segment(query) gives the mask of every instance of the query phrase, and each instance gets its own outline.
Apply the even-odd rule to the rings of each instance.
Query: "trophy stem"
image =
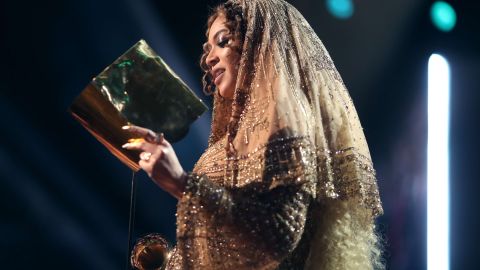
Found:
[[[135,214],[136,189],[136,186],[135,171],[132,171],[131,187],[130,202],[129,218],[128,237],[127,257],[126,264],[126,269],[128,270],[133,268],[131,268],[130,259],[130,255],[132,247],[133,239],[134,228]]]

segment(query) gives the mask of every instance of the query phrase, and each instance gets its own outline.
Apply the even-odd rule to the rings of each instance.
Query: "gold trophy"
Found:
[[[167,242],[161,235],[153,233],[154,234],[149,234],[139,239],[133,248],[131,255],[131,264],[135,269],[142,270],[159,270],[164,269],[169,258],[170,254],[170,248]]]

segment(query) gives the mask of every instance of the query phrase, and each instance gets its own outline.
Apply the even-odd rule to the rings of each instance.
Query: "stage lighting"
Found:
[[[449,110],[450,88],[450,69],[449,64],[445,58],[437,54],[432,54],[428,62],[428,131],[427,154],[427,270],[449,270],[449,142]]]
[[[335,17],[341,19],[346,19],[350,18],[353,14],[354,10],[354,6],[352,0],[327,0],[326,3],[327,10]]]
[[[455,11],[451,5],[443,1],[437,1],[431,6],[430,13],[431,19],[434,25],[440,30],[446,32],[451,31],[454,27],[456,23],[457,17]]]

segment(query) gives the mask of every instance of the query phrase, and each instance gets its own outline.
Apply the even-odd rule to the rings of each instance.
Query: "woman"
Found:
[[[149,130],[132,126],[125,128],[147,139],[142,143],[126,143],[125,148],[142,151],[140,165],[158,185],[179,199],[177,211],[177,244],[168,264],[167,269],[365,269],[382,268],[378,243],[374,228],[374,220],[382,211],[374,172],[367,144],[354,107],[347,91],[324,46],[301,14],[293,7],[282,0],[232,0],[216,8],[208,21],[207,40],[200,65],[205,70],[204,83],[206,92],[214,92],[214,103],[212,127],[208,148],[199,160],[190,174],[184,172],[170,144]]]

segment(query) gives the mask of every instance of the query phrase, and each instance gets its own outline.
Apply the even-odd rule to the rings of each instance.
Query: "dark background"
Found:
[[[0,72],[0,269],[121,269],[125,267],[130,182],[131,172],[115,158],[67,113],[68,106],[93,77],[141,38],[145,39],[187,83],[195,91],[209,103],[210,99],[201,93],[198,62],[204,37],[205,24],[209,11],[218,1],[103,0],[63,1],[21,1],[3,0],[0,5],[1,54]],[[386,240],[386,261],[389,269],[426,269],[426,78],[428,57],[434,52],[443,54],[450,62],[452,73],[450,155],[451,197],[451,269],[476,269],[479,220],[477,206],[480,200],[478,141],[479,62],[480,58],[479,19],[480,8],[472,1],[450,1],[457,12],[458,23],[451,33],[440,32],[430,23],[429,10],[433,1],[423,0],[355,1],[355,14],[348,20],[339,20],[329,15],[322,0],[291,0],[292,4],[305,16],[327,47],[351,94],[361,118],[377,172],[385,213],[377,223]],[[171,243],[175,243],[175,200],[152,183],[144,173],[139,173],[135,236],[156,232],[163,234]],[[206,146],[211,119],[208,112],[193,125],[188,136],[174,146],[185,169],[189,171]]]

